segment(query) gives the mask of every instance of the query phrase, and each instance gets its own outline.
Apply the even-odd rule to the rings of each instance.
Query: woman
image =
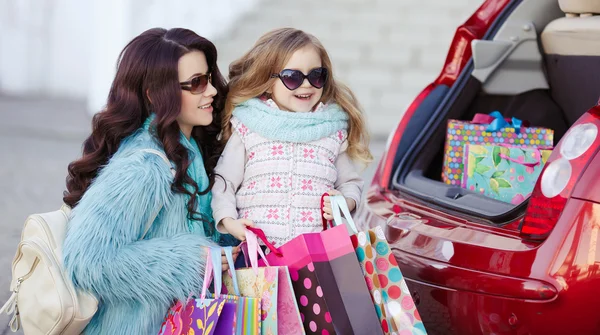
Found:
[[[73,209],[63,250],[66,271],[78,288],[92,293],[99,299],[99,310],[85,330],[85,334],[158,334],[164,315],[175,299],[187,298],[188,294],[200,292],[205,265],[204,247],[214,244],[220,238],[215,232],[210,205],[215,166],[220,153],[217,136],[220,131],[221,113],[226,95],[226,84],[217,66],[215,45],[187,29],[166,29],[154,28],[147,31],[133,39],[121,53],[115,78],[109,94],[106,109],[94,116],[92,135],[84,142],[83,157],[70,164],[64,201]],[[161,152],[168,157],[171,167],[160,157]]]

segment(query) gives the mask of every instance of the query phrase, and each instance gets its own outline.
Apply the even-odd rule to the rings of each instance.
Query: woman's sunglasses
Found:
[[[209,82],[213,83],[212,82],[212,77],[210,73],[199,75],[194,77],[188,81],[180,82],[181,89],[189,91],[193,94],[197,95],[203,93],[207,87]]]
[[[270,78],[280,78],[285,87],[290,90],[294,90],[300,87],[303,83],[304,79],[308,79],[308,81],[314,88],[321,89],[325,85],[328,75],[328,70],[323,67],[313,69],[306,75],[302,72],[298,70],[286,69],[282,70],[279,74],[272,74]]]

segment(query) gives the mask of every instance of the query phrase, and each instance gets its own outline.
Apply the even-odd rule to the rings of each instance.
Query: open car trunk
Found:
[[[437,87],[426,99],[415,113],[407,128],[412,133],[402,140],[405,149],[395,169],[392,186],[396,190],[403,192],[424,200],[433,205],[450,209],[486,220],[493,224],[501,224],[522,215],[527,205],[527,200],[517,205],[493,199],[461,187],[447,184],[441,180],[447,124],[450,119],[469,121],[478,113],[489,114],[494,111],[500,111],[504,117],[515,117],[529,122],[530,126],[554,129],[554,146],[576,120],[597,102],[600,92],[600,57],[590,56],[545,54],[540,39],[540,33],[551,21],[564,16],[556,1],[541,1],[525,0],[515,2],[488,32],[485,39],[473,44],[473,58],[452,87]]]

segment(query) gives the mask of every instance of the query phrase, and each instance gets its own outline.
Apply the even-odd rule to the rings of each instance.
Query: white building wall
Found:
[[[193,1],[175,0],[169,1],[147,0],[0,0],[0,93],[16,95],[31,95],[87,99],[90,112],[95,112],[103,106],[114,74],[117,56],[127,42],[140,33],[152,27],[187,27],[210,39],[214,39],[227,30],[239,16],[254,6],[258,0],[197,0]]]
[[[306,30],[321,39],[331,56],[337,76],[354,90],[365,109],[370,130],[375,135],[385,136],[397,123],[406,107],[420,90],[437,76],[440,71],[456,28],[470,16],[483,0],[173,0],[0,0],[0,93],[86,99],[90,113],[98,111],[103,106],[113,77],[118,54],[129,40],[146,29],[153,27],[187,27],[212,40],[219,51],[219,67],[226,74],[229,63],[241,55],[264,33],[277,27],[290,26]]]

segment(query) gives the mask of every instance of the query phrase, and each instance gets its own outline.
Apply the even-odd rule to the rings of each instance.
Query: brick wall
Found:
[[[234,24],[234,28],[215,41],[220,53],[220,67],[226,74],[229,63],[238,57],[252,45],[260,35],[272,29],[286,26],[302,29],[317,36],[327,49],[333,62],[335,75],[353,89],[364,107],[369,127],[374,138],[383,138],[394,128],[406,107],[418,92],[434,79],[441,69],[448,48],[457,26],[462,24],[484,0],[287,0],[264,0],[259,2],[254,10]]]

